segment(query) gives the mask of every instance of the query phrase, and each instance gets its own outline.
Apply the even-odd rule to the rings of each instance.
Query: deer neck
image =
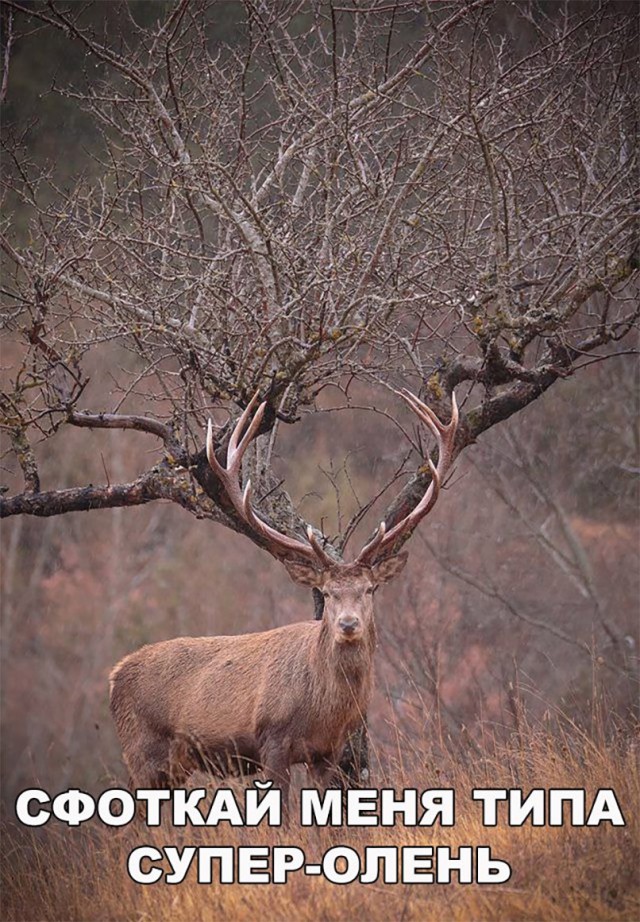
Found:
[[[360,641],[349,643],[340,643],[336,641],[327,624],[322,622],[316,652],[318,669],[317,674],[334,688],[348,686],[351,694],[368,695],[370,689],[376,640],[375,626],[372,621],[368,630]]]

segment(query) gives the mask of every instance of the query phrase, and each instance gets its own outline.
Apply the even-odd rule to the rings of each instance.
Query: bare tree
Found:
[[[12,341],[0,415],[8,452],[25,483],[3,488],[0,516],[41,516],[170,500],[193,514],[245,533],[267,551],[270,544],[247,527],[207,462],[203,436],[209,416],[223,423],[215,437],[217,457],[223,458],[235,418],[257,391],[266,404],[257,441],[245,461],[260,517],[285,535],[304,540],[307,528],[272,467],[282,429],[325,406],[323,390],[338,387],[353,407],[365,388],[375,409],[384,413],[384,387],[408,386],[448,418],[452,390],[463,397],[456,453],[584,365],[633,349],[638,316],[637,81],[637,22],[630,6],[613,2],[558,5],[439,2],[236,4],[228,40],[220,41],[218,2],[179,2],[163,5],[159,22],[142,28],[129,4],[120,4],[121,35],[100,27],[100,9],[5,0],[9,21],[1,95],[11,102],[11,66],[23,46],[59,34],[85,54],[85,72],[75,84],[52,89],[89,118],[98,132],[83,173],[70,184],[59,168],[31,156],[28,125],[4,123],[3,326]],[[138,478],[66,488],[40,483],[39,460],[51,435],[63,441],[71,428],[138,430],[157,438],[160,455]],[[421,464],[386,510],[375,510],[391,529],[416,507],[431,477],[419,441],[414,440]],[[324,535],[324,550],[338,559],[372,504],[361,503],[337,535]],[[109,397],[100,388],[96,369],[108,369]],[[59,160],[68,152],[60,130]]]
[[[633,86],[637,54],[631,10],[616,4],[545,9],[519,3],[504,20],[504,7],[489,2],[337,6],[332,4],[238,5],[238,38],[225,46],[211,40],[217,4],[176,2],[161,22],[144,30],[131,22],[129,40],[108,41],[83,22],[82,12],[52,3],[27,8],[10,0],[15,29],[60,30],[103,69],[87,90],[58,89],[93,117],[103,138],[93,171],[69,190],[57,184],[55,172],[32,163],[17,130],[5,130],[6,193],[31,217],[27,235],[4,220],[6,328],[20,333],[26,347],[2,398],[3,424],[24,474],[25,490],[2,499],[2,515],[46,515],[171,499],[192,512],[242,530],[243,524],[208,469],[203,446],[204,421],[224,407],[245,406],[256,389],[268,401],[253,475],[263,514],[282,529],[304,534],[304,527],[270,470],[278,422],[294,423],[330,383],[348,390],[352,378],[372,383],[408,383],[427,390],[428,400],[445,403],[454,385],[469,385],[457,450],[591,359],[616,352],[638,319],[636,168]],[[66,425],[143,430],[162,440],[163,460],[133,482],[42,491],[33,444]],[[109,359],[117,393],[112,406],[92,392],[87,369],[100,351]],[[421,497],[428,472],[418,472],[384,516],[391,526]],[[86,399],[101,412],[80,409]]]

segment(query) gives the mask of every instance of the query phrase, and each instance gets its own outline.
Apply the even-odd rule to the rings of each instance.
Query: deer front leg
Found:
[[[361,788],[370,786],[370,778],[368,732],[366,715],[359,726],[349,735],[339,761],[339,765],[342,779],[341,784],[344,789],[351,788]]]
[[[326,756],[318,757],[308,764],[309,771],[316,785],[324,790],[344,787],[341,770],[337,760],[337,754],[335,753]]]

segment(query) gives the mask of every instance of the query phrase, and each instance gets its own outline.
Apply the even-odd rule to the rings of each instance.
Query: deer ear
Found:
[[[402,552],[395,556],[382,561],[373,567],[372,571],[375,582],[379,584],[388,582],[393,579],[401,573],[405,566],[408,558],[407,552]]]
[[[320,585],[322,573],[309,564],[296,562],[285,560],[283,562],[291,579],[296,583],[307,586],[316,587]]]

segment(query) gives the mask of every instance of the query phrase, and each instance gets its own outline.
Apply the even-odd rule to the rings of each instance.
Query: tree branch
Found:
[[[125,415],[104,413],[94,414],[72,411],[68,418],[68,423],[77,427],[86,428],[129,429],[144,432],[158,436],[163,441],[173,460],[181,463],[186,462],[187,454],[176,438],[170,427],[153,418],[135,415]]]
[[[9,497],[0,499],[0,519],[20,514],[46,517],[72,512],[140,505],[162,498],[171,498],[167,493],[165,483],[153,472],[149,472],[131,483],[118,485],[90,486],[40,492],[26,492]]]

